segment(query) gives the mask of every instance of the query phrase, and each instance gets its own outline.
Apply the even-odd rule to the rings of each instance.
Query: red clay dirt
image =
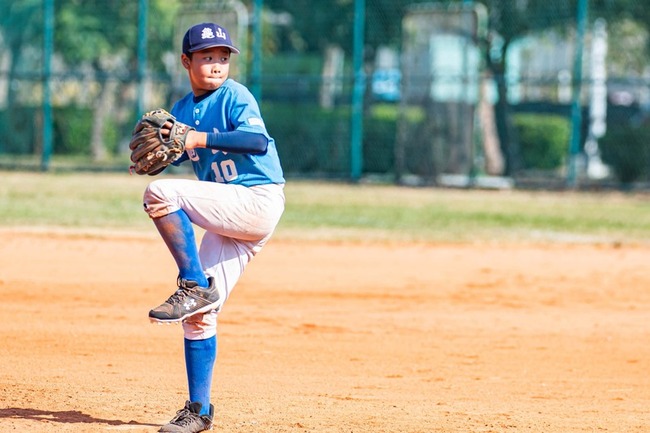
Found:
[[[252,263],[224,308],[219,325],[219,352],[212,393],[217,414],[215,432],[410,433],[467,432],[650,432],[650,247],[619,245],[466,245],[309,242],[275,238]],[[3,308],[0,318],[0,432],[154,432],[174,415],[187,399],[181,326],[149,325],[146,312],[173,292],[176,269],[163,243],[154,236],[109,235],[3,229],[0,251],[0,294]]]

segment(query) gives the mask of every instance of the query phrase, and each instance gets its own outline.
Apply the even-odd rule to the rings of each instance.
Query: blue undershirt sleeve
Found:
[[[266,136],[262,134],[241,131],[235,130],[235,131],[212,133],[208,133],[206,146],[207,148],[242,154],[248,153],[252,154],[263,153],[267,150],[268,140]]]

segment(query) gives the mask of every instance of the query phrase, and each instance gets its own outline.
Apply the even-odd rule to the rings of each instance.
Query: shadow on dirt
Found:
[[[0,419],[5,418],[18,418],[32,420],[65,423],[84,423],[95,424],[93,423],[105,424],[115,426],[120,425],[156,426],[156,424],[141,423],[133,420],[127,422],[120,420],[112,420],[97,418],[79,411],[53,411],[25,408],[6,408],[0,410]]]

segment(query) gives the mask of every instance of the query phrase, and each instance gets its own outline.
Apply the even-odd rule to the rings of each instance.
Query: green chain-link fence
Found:
[[[243,53],[235,58],[233,77],[249,86],[259,98],[267,126],[277,142],[287,176],[354,179],[377,179],[411,184],[555,186],[645,186],[650,179],[649,70],[650,13],[642,0],[504,0],[464,1],[336,0],[319,2],[291,0],[206,0],[157,2],[149,0],[0,0],[0,123],[0,167],[123,169],[128,165],[128,140],[134,121],[141,111],[170,105],[189,88],[179,61],[180,38],[190,24],[209,19],[227,26]]]

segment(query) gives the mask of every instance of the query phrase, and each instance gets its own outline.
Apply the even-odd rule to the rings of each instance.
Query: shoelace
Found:
[[[180,426],[185,426],[193,422],[193,417],[200,418],[200,415],[196,414],[185,408],[178,411],[176,417],[169,423]]]
[[[186,295],[186,289],[181,287],[179,287],[175,293],[170,296],[166,302],[167,303],[169,304],[173,304],[180,300],[181,298],[182,297]]]
[[[176,415],[170,422],[170,424],[177,424],[185,419],[186,419],[190,412],[188,408],[185,408],[178,410]]]

